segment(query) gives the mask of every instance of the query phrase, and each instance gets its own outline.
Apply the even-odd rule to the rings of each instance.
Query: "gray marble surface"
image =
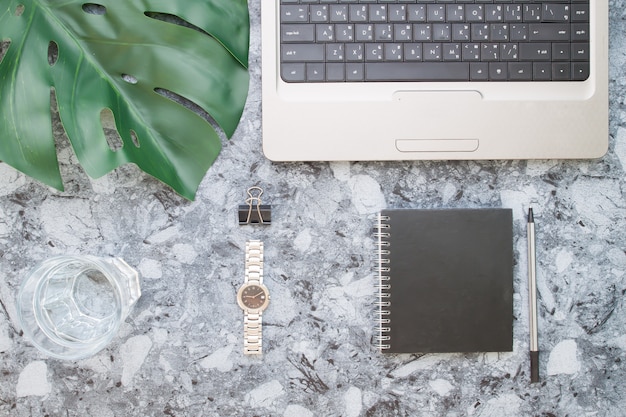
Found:
[[[95,181],[82,172],[57,123],[62,170],[67,186],[66,192],[53,191],[0,163],[0,416],[343,416],[615,416],[626,416],[626,200],[626,80],[622,74],[626,64],[626,0],[610,0],[610,150],[603,159],[591,161],[407,162],[380,163],[271,163],[261,155],[261,122],[259,1],[252,1],[251,88],[248,104],[237,132],[207,174],[193,203],[182,199],[165,186],[129,165]],[[374,243],[371,233],[374,214],[383,207],[512,207],[514,215],[514,352],[478,354],[380,355],[374,348]],[[94,357],[74,363],[48,359],[24,339],[16,320],[15,296],[23,275],[42,259],[64,253],[121,256],[142,273],[143,295],[113,343]],[[235,302],[235,291],[242,281],[244,242],[252,237],[264,240],[266,247],[266,281],[272,292],[272,302],[265,314],[265,355],[258,359],[242,355],[242,314]],[[529,385],[525,212],[530,203],[537,213],[540,347],[542,384]],[[251,185],[260,185],[273,209],[273,225],[266,227],[238,226],[235,211]]]

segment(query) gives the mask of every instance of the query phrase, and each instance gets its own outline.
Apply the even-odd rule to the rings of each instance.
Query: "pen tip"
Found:
[[[528,221],[530,222],[534,222],[534,218],[533,209],[531,208],[529,208],[528,213]]]

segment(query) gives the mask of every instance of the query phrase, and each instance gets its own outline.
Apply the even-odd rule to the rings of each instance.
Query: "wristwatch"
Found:
[[[245,274],[244,283],[239,289],[237,295],[237,301],[239,305],[244,311],[244,354],[251,355],[258,354],[262,354],[262,314],[269,304],[270,298],[268,289],[263,283],[263,242],[256,240],[250,240],[246,242],[245,257]]]

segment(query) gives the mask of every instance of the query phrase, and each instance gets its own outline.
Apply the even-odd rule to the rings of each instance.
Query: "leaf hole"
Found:
[[[144,12],[145,16],[150,18],[156,20],[177,25],[195,30],[208,36],[212,36],[211,35],[199,27],[198,27],[176,15],[164,13],[156,12]]]
[[[131,129],[130,132],[131,139],[135,147],[139,149],[140,145],[139,139],[135,131]]]
[[[192,111],[204,119],[212,125],[212,126],[218,130],[220,130],[219,126],[215,120],[210,116],[210,114],[199,105],[183,96],[166,89],[160,88],[155,88],[154,91],[158,94],[175,102]]]
[[[24,13],[25,7],[23,4],[19,4],[16,8],[14,14],[15,12],[15,16],[20,17]]]
[[[84,3],[82,6],[82,10],[86,13],[94,15],[105,15],[107,11],[105,6],[99,4],[93,3]]]
[[[11,44],[11,41],[9,40],[4,40],[0,41],[0,62],[1,64]]]
[[[100,119],[104,134],[108,145],[111,150],[115,152],[124,147],[124,143],[117,129],[115,122],[115,118],[113,112],[108,108],[104,108],[100,113]]]
[[[130,84],[134,84],[133,85],[138,83],[138,81],[134,76],[127,74],[122,74],[121,76],[123,80]]]
[[[54,66],[56,63],[58,59],[58,51],[59,53],[58,45],[56,42],[52,41],[49,42],[48,51],[48,62],[50,66]]]

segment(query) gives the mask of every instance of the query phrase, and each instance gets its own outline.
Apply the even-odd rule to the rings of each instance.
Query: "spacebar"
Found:
[[[469,63],[463,62],[386,62],[382,63],[365,63],[365,79],[369,81],[456,81],[469,80]]]

